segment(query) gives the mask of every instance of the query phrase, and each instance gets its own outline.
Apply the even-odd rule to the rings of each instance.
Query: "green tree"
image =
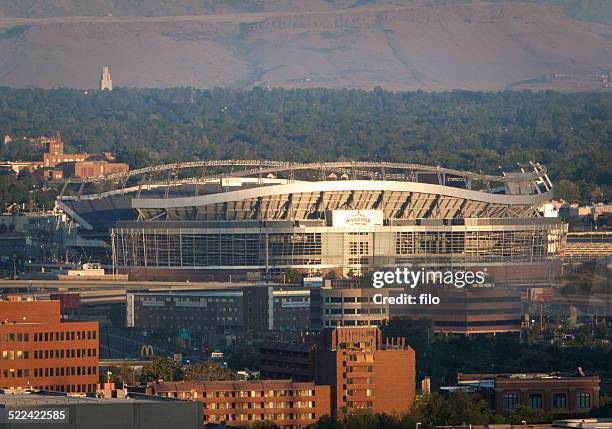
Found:
[[[134,368],[131,367],[127,364],[123,364],[119,369],[119,373],[121,381],[123,385],[134,385],[137,379],[137,374]]]
[[[214,361],[206,361],[185,367],[184,372],[184,379],[187,381],[215,381],[236,380],[236,375],[231,371],[224,368]]]
[[[153,356],[149,362],[144,365],[141,374],[141,381],[147,382],[160,380],[167,381],[179,381],[183,379],[183,374],[181,369],[171,358],[164,358],[157,356]]]
[[[311,426],[311,429],[342,429],[342,423],[337,417],[333,416],[326,415],[321,417],[315,424]]]
[[[340,159],[406,161],[499,174],[499,167],[508,171],[535,159],[549,167],[552,183],[559,184],[558,195],[575,200],[609,200],[612,178],[609,132],[612,107],[609,93],[497,92],[454,91],[437,93],[318,89],[293,90],[256,88],[250,91],[227,89],[196,90],[184,88],[162,89],[117,89],[111,93],[101,94],[63,89],[56,90],[0,88],[0,136],[7,134],[18,138],[0,150],[0,157],[9,160],[39,159],[41,155],[19,137],[54,134],[60,128],[68,151],[82,149],[89,152],[110,151],[135,168],[155,163],[201,159],[240,158],[274,159],[296,161],[336,160]]]
[[[270,421],[260,421],[262,422],[257,422],[251,427],[254,429],[280,429],[280,426]]]
[[[303,277],[301,273],[293,269],[289,268],[287,268],[284,272],[284,281],[285,283],[294,284],[301,284],[302,280]]]
[[[228,362],[229,367],[235,370],[250,369],[255,369],[259,368],[259,354],[253,352],[247,351],[236,351],[229,357]]]
[[[414,418],[429,427],[438,426],[449,426],[466,424],[481,425],[496,422],[496,419],[484,400],[473,399],[471,396],[464,392],[454,392],[447,395],[441,395],[437,393],[432,394],[423,398],[415,404],[413,411]]]
[[[592,409],[589,414],[592,417],[608,417],[612,416],[612,396],[604,395],[600,399],[600,403],[599,407]]]
[[[521,405],[519,405],[516,409],[509,414],[506,419],[509,423],[516,424],[521,424],[523,421],[529,424],[536,423],[547,423],[552,421],[552,417],[548,414],[542,409],[535,409],[531,408]]]
[[[598,216],[597,224],[599,227],[608,228],[612,228],[612,213],[604,213]]]
[[[576,202],[580,201],[580,189],[578,185],[567,179],[561,179],[558,183],[554,189],[555,195],[558,198],[563,199],[570,202]]]
[[[349,414],[344,417],[343,424],[343,429],[377,429],[380,427],[379,424],[378,417],[369,411],[357,411],[352,414]]]
[[[121,388],[127,385],[133,385],[137,379],[135,370],[128,365],[126,364],[119,367],[113,366],[107,370],[111,372],[110,379],[112,383]],[[103,382],[106,382],[107,373],[101,373],[100,377]]]

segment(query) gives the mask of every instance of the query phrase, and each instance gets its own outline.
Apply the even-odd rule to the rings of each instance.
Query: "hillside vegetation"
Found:
[[[164,162],[198,159],[264,159],[304,161],[347,159],[415,162],[499,174],[501,169],[516,170],[516,162],[540,161],[548,166],[562,196],[572,199],[609,200],[612,189],[612,95],[591,93],[576,94],[516,92],[489,93],[460,91],[441,93],[346,90],[266,90],[258,88],[248,91],[217,89],[204,91],[191,89],[145,90],[120,89],[105,93],[70,90],[20,90],[0,88],[0,135],[22,136],[51,135],[60,130],[68,146],[92,152],[112,151],[134,168]],[[23,158],[32,152],[18,144],[11,144],[4,152],[4,158]]]

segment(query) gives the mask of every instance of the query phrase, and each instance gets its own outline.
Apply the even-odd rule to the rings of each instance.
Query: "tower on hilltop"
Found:
[[[108,65],[104,65],[103,64],[102,71],[100,82],[100,89],[101,91],[105,90],[112,91],[112,82],[110,72],[110,68]]]

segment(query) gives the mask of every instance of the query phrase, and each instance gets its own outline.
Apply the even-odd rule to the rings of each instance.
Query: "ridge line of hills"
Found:
[[[392,90],[453,90],[553,89],[567,91],[604,90],[612,71],[612,26],[569,19],[553,2],[495,2],[481,3],[447,2],[430,6],[417,2],[399,5],[383,1],[361,2],[359,7],[341,8],[352,2],[339,0],[335,2],[315,1],[309,10],[270,10],[233,13],[223,10],[216,14],[181,16],[79,16],[35,18],[0,18],[0,85],[16,87],[71,88],[91,89],[97,86],[101,64],[110,64],[115,85],[134,87],[161,87],[190,86],[202,88],[221,86],[246,88],[254,86],[295,88],[301,87],[356,88],[372,89],[377,86]],[[276,2],[262,0],[253,4],[272,4]],[[288,0],[280,3],[290,6],[296,2]],[[218,1],[221,6],[232,2]]]

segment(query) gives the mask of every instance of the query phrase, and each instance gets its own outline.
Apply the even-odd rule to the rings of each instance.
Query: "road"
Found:
[[[97,280],[21,280],[0,280],[0,293],[5,289],[9,289],[23,293],[27,293],[44,299],[48,298],[49,292],[60,291],[79,291],[82,305],[106,303],[113,303],[126,302],[126,291],[180,291],[216,289],[226,289],[239,288],[247,286],[254,286],[253,282],[248,283],[206,282],[172,282],[152,281],[144,282],[140,281],[110,280],[103,281]]]
[[[167,357],[174,355],[174,350],[170,350],[167,345],[153,339],[125,329],[107,325],[105,326],[100,326],[100,359],[137,358],[141,358],[141,349],[143,345],[151,345],[155,355]]]

